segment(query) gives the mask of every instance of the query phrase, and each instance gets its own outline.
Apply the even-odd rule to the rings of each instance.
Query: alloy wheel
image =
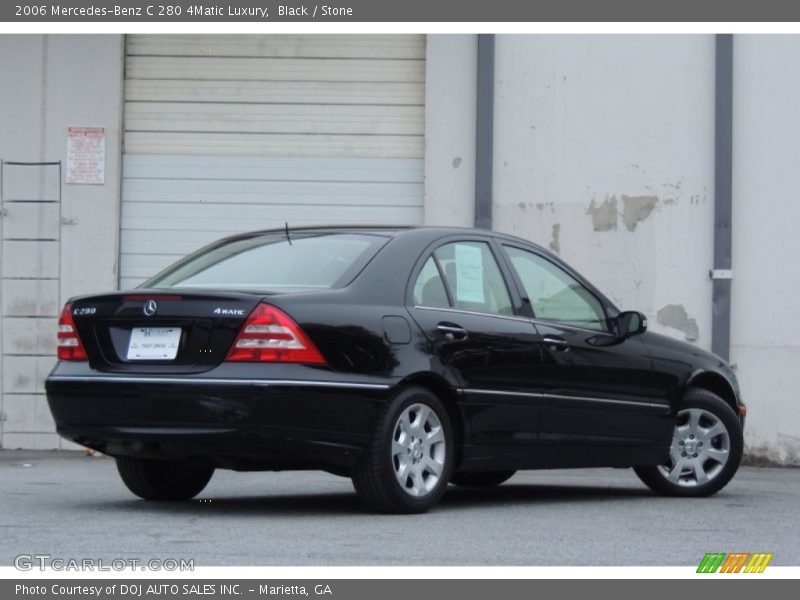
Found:
[[[394,474],[404,493],[414,497],[422,497],[432,492],[443,475],[446,457],[446,443],[445,434],[440,418],[432,408],[425,404],[415,403],[404,409],[395,422],[392,439],[391,458]]]
[[[715,479],[723,470],[731,455],[731,446],[730,433],[721,419],[710,411],[700,408],[689,408],[679,411],[670,449],[670,459],[668,463],[658,467],[658,472],[668,481],[673,484],[686,487],[691,487],[703,485]]]

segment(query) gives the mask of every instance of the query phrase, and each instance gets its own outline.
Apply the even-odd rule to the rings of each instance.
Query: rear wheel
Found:
[[[451,425],[446,409],[437,397],[425,388],[414,387],[401,390],[389,404],[379,421],[371,442],[353,474],[354,487],[361,498],[370,508],[382,512],[405,513],[418,513],[426,511],[439,501],[444,492],[452,470],[454,447]]]
[[[485,487],[494,487],[503,483],[512,477],[517,471],[494,471],[490,472],[477,472],[457,473],[452,477],[450,482],[456,486],[465,487],[474,487],[478,488]]]
[[[188,500],[200,493],[206,486],[214,472],[214,468],[194,465],[183,462],[154,460],[128,457],[117,457],[116,462],[118,471],[123,481],[129,490],[136,495],[146,500],[167,501],[175,501]]]
[[[731,407],[717,395],[703,389],[692,389],[687,394],[677,416],[670,451],[670,458],[664,465],[635,467],[635,472],[646,485],[659,494],[671,496],[694,497],[708,496],[722,489],[734,476],[740,464],[743,450],[743,437],[741,423]]]

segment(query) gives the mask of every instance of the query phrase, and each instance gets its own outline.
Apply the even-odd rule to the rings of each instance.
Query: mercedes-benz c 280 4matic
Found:
[[[522,469],[585,467],[632,467],[645,484],[661,495],[706,496],[728,484],[741,462],[745,410],[734,373],[725,361],[694,346],[647,331],[646,317],[636,311],[622,311],[580,275],[547,250],[518,238],[481,230],[438,228],[333,227],[253,232],[224,239],[195,252],[133,290],[72,298],[64,308],[58,325],[58,363],[46,381],[47,398],[61,436],[115,457],[122,480],[134,494],[149,500],[188,500],[202,491],[216,469],[255,470],[319,469],[349,477],[369,508],[387,512],[421,512],[440,500],[447,485],[497,486]]]

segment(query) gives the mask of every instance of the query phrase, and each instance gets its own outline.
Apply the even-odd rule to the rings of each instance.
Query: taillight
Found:
[[[288,362],[318,364],[325,364],[324,358],[301,328],[285,313],[268,304],[259,304],[250,314],[226,357],[226,361],[273,362]]]
[[[61,313],[58,326],[57,340],[57,355],[59,360],[71,360],[76,361],[89,359],[82,344],[74,323],[71,312],[71,306],[67,303]]]

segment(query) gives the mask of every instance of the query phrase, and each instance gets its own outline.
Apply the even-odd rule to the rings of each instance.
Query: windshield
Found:
[[[339,287],[348,284],[386,241],[386,237],[371,234],[316,232],[291,234],[288,240],[284,233],[273,232],[219,244],[200,250],[155,276],[140,287],[165,288],[189,288],[288,292],[309,291]]]

